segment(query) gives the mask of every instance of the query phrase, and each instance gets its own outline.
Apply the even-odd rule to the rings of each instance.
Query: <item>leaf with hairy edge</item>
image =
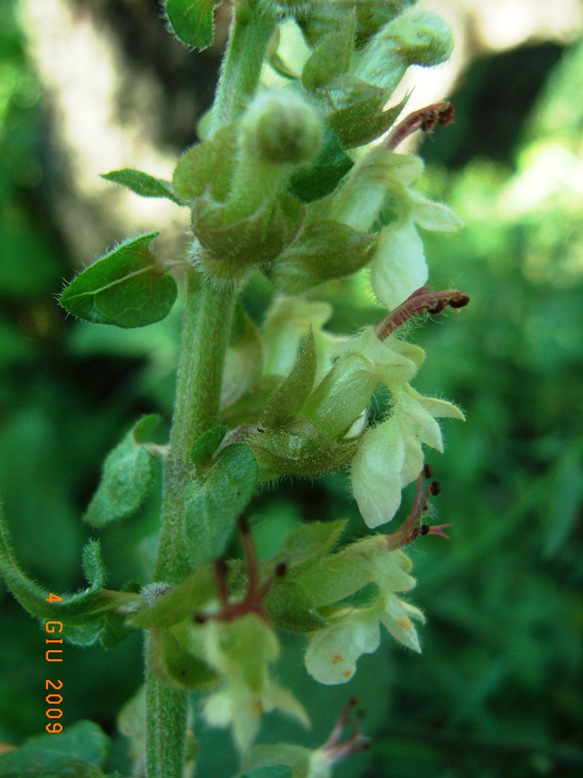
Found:
[[[107,778],[100,768],[105,764],[109,753],[110,741],[97,724],[89,721],[79,721],[57,735],[46,733],[28,738],[22,746],[0,757],[0,778],[58,778],[63,775],[73,778]]]
[[[209,47],[213,43],[214,23],[213,16],[214,8],[217,3],[212,0],[166,0],[165,11],[172,29],[178,38],[185,44],[202,50]]]
[[[103,620],[108,612],[134,604],[138,599],[137,595],[129,593],[104,590],[105,580],[105,569],[102,561],[99,542],[95,540],[89,540],[83,551],[83,569],[89,584],[88,588],[73,594],[61,594],[59,600],[55,600],[53,594],[30,579],[17,563],[10,545],[8,531],[0,511],[0,574],[4,579],[10,591],[24,609],[33,616],[44,621],[58,619],[67,626],[67,632],[63,635],[72,642],[85,645],[95,642],[100,637],[101,627],[98,621]]]
[[[152,232],[125,241],[76,276],[59,297],[59,303],[68,311],[78,317],[94,323],[111,324],[125,328],[139,327],[154,323],[166,317],[175,301],[177,294],[176,283],[163,266],[159,264],[149,245],[160,233]]]
[[[117,447],[113,449],[106,458],[100,483],[83,519],[92,526],[101,528],[114,521],[124,519],[134,514],[142,504],[151,488],[155,473],[156,459],[143,444],[143,440],[160,421],[160,417],[154,413],[141,418]]]
[[[140,196],[154,198],[166,198],[178,205],[185,205],[175,194],[171,182],[158,178],[138,170],[130,168],[125,168],[117,170],[111,171],[105,174],[101,174],[102,179],[124,186]]]
[[[222,554],[238,518],[245,509],[253,494],[257,481],[257,465],[252,452],[246,445],[234,444],[221,449],[206,480],[194,479],[186,488],[184,494],[185,522],[185,537],[191,563],[194,568],[211,561]]]

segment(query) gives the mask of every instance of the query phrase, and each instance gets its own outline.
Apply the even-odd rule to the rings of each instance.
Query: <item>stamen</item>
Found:
[[[470,298],[458,290],[450,289],[436,291],[427,286],[423,286],[412,293],[404,302],[391,312],[375,328],[378,339],[383,341],[399,327],[413,317],[423,312],[434,314],[440,313],[448,306],[458,310],[469,303]]]
[[[440,101],[413,112],[407,116],[397,125],[393,129],[387,137],[385,144],[387,149],[393,150],[408,137],[418,130],[428,133],[432,132],[438,124],[445,126],[452,124],[454,121],[454,108],[452,104],[447,101]]]
[[[261,584],[260,579],[260,565],[252,541],[248,523],[245,517],[240,517],[239,522],[239,527],[247,571],[247,588],[242,600],[235,602],[229,602],[227,582],[228,568],[226,561],[221,558],[217,559],[214,564],[217,593],[219,604],[219,612],[210,614],[202,613],[195,614],[193,620],[200,625],[211,619],[223,621],[231,621],[250,613],[254,613],[264,619],[263,601],[276,580],[287,573],[287,566],[285,562],[280,562],[275,568],[272,574]]]
[[[364,711],[357,711],[351,732],[347,740],[342,742],[344,731],[348,721],[351,709],[360,703],[359,698],[353,697],[345,703],[330,736],[321,749],[325,754],[331,764],[349,756],[371,747],[372,743],[369,739],[360,734],[360,723],[365,714]]]
[[[439,482],[434,480],[424,487],[424,480],[431,477],[433,471],[429,465],[424,465],[423,469],[417,479],[415,494],[411,510],[404,522],[395,532],[386,536],[387,547],[391,550],[396,550],[414,541],[419,536],[432,534],[447,538],[449,537],[442,531],[452,525],[446,524],[432,526],[421,522],[421,518],[427,510],[429,497],[438,495],[442,489]]]

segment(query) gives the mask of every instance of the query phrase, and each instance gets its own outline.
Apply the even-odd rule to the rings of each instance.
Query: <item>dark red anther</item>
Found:
[[[441,312],[448,306],[458,310],[468,304],[469,300],[468,296],[455,289],[435,290],[428,286],[423,286],[416,290],[400,305],[392,311],[374,329],[380,341],[384,340],[407,321],[421,313],[437,314]]]
[[[417,110],[408,115],[392,129],[387,138],[385,144],[387,149],[393,150],[408,137],[418,130],[420,130],[430,134],[438,124],[444,126],[451,125],[454,121],[454,108],[452,104],[447,101],[441,101]]]
[[[441,484],[437,481],[432,481],[430,485],[430,489],[431,495],[436,496],[441,492]]]
[[[438,495],[442,489],[438,481],[432,481],[429,485],[424,485],[425,479],[431,478],[432,472],[430,465],[424,465],[423,469],[418,476],[413,504],[409,514],[399,529],[386,537],[387,545],[390,550],[395,550],[403,547],[414,541],[420,535],[436,534],[447,538],[443,530],[452,525],[448,524],[434,526],[421,523],[421,519],[428,507],[428,497]]]

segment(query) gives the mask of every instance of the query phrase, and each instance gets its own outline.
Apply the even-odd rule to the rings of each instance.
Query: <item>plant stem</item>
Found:
[[[161,536],[155,579],[170,584],[179,583],[190,571],[183,530],[184,513],[182,496],[186,485],[192,476],[189,464],[191,448],[197,437],[217,422],[224,360],[230,331],[235,294],[232,286],[214,284],[210,279],[203,279],[193,268],[187,272],[186,297],[180,363],[178,371],[175,408],[169,451],[165,464]],[[188,708],[187,692],[172,688],[160,683],[152,673],[148,644],[146,648],[147,750],[148,778],[183,778],[186,727]]]
[[[187,272],[186,299],[180,361],[177,383],[175,409],[168,455],[165,463],[161,534],[155,580],[171,584],[178,583],[190,572],[183,534],[183,492],[191,475],[189,465],[192,446],[197,437],[217,422],[225,354],[230,333],[235,289],[227,285],[216,285],[192,269]],[[261,12],[245,0],[238,0],[234,6],[230,37],[218,86],[211,127],[212,131],[240,116],[256,92],[267,46],[275,27],[275,17],[269,12]],[[147,778],[183,778],[188,707],[187,693],[161,684],[154,675],[149,654],[152,646],[146,641],[146,708]]]
[[[256,92],[267,46],[275,28],[276,18],[268,8],[258,8],[259,3],[250,4],[247,0],[237,0],[234,4],[229,41],[221,73],[212,116],[211,132],[240,116]]]

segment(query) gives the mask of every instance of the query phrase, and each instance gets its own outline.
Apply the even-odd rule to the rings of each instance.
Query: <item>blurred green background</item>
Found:
[[[262,740],[288,739],[315,746],[324,741],[343,702],[354,692],[360,694],[375,747],[340,767],[337,775],[402,778],[577,776],[583,771],[581,681],[583,548],[576,530],[583,494],[583,101],[583,44],[530,40],[500,52],[484,49],[466,65],[453,95],[458,121],[425,142],[421,152],[427,163],[426,193],[453,206],[467,224],[460,237],[425,235],[433,287],[457,286],[472,297],[468,309],[414,330],[412,338],[428,352],[415,388],[457,401],[467,411],[467,422],[446,425],[446,454],[430,458],[444,490],[436,502],[441,521],[454,522],[449,543],[432,537],[411,550],[419,584],[411,599],[427,613],[422,657],[400,650],[386,635],[378,655],[362,658],[354,682],[347,687],[316,687],[301,666],[302,640],[287,640],[281,672],[310,710],[316,726],[308,735],[275,716],[266,721]],[[94,200],[79,185],[58,104],[58,83],[47,84],[38,31],[29,30],[35,1],[0,0],[0,490],[18,558],[32,576],[56,593],[81,587],[80,548],[90,533],[79,519],[98,481],[101,461],[139,414],[159,410],[170,418],[179,310],[163,323],[128,333],[76,323],[57,308],[54,297],[75,269],[122,237],[139,231],[141,215],[127,228],[113,199]],[[156,2],[109,1],[68,3],[77,25],[91,25],[115,46],[117,75],[122,85],[110,120],[127,127],[127,111],[148,127],[148,140],[171,156],[195,140],[194,121],[211,101],[223,27],[219,18],[219,45],[200,56],[190,57],[164,32]],[[92,718],[114,737],[111,766],[127,771],[124,740],[115,735],[115,716],[142,681],[140,635],[133,635],[109,651],[66,646],[63,667],[65,724]],[[45,635],[0,585],[2,650],[0,669],[0,742],[15,743],[44,730]],[[350,536],[357,536],[361,525],[342,474],[288,486],[257,499],[251,513],[259,549],[267,554],[298,520],[350,517]],[[152,559],[157,496],[138,517],[107,530],[102,540],[112,588],[133,580],[146,582]],[[319,291],[336,306],[332,328],[343,333],[381,316],[361,277]],[[234,757],[225,734],[201,728],[201,776],[231,774]],[[253,316],[260,322],[271,290],[258,276],[245,295]],[[184,245],[185,220],[169,245]],[[381,412],[383,397],[379,394],[372,411]]]

